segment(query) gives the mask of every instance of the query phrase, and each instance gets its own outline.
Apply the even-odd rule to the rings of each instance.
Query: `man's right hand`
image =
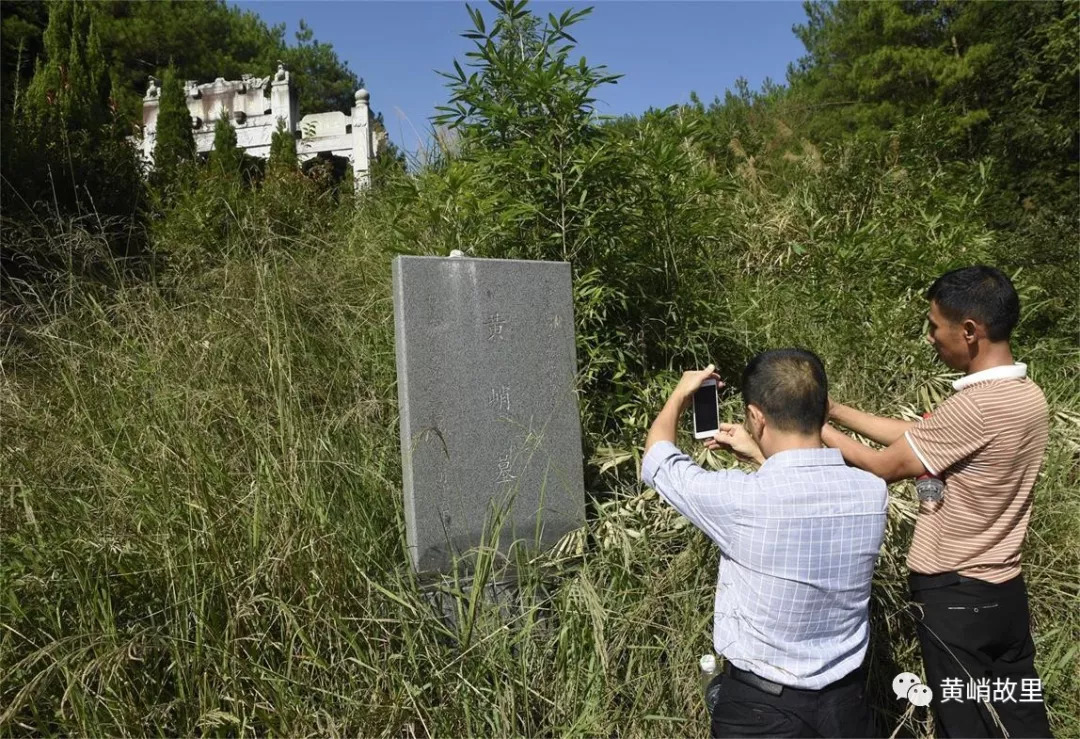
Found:
[[[715,450],[725,446],[738,456],[742,458],[752,460],[760,464],[764,462],[764,458],[757,444],[747,431],[744,426],[735,424],[721,423],[718,431],[712,438],[705,441],[706,449]]]

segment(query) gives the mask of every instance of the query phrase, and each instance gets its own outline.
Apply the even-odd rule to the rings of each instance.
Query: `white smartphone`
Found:
[[[699,389],[694,393],[693,402],[694,438],[699,440],[714,437],[719,427],[717,381],[711,378],[704,381]]]

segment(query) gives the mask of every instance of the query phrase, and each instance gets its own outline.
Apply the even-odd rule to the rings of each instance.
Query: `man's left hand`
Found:
[[[714,364],[709,364],[704,370],[693,370],[684,372],[682,377],[671,395],[671,399],[678,401],[680,409],[685,409],[690,402],[694,393],[699,389],[706,380],[711,378],[716,380],[718,388],[723,387],[724,383],[716,372]]]
[[[656,443],[663,441],[671,442],[675,441],[679,417],[691,400],[695,391],[699,389],[705,380],[712,378],[717,381],[718,386],[724,385],[715,371],[715,366],[711,364],[703,370],[690,371],[684,372],[681,379],[651,426],[646,439],[645,450],[646,455]]]

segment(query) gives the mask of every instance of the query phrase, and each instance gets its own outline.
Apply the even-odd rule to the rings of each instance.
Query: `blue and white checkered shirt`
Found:
[[[869,638],[868,606],[872,575],[886,524],[887,488],[884,481],[869,473],[846,466],[840,452],[834,449],[794,449],[773,454],[754,474],[736,470],[706,471],[670,442],[662,441],[650,448],[643,462],[641,479],[717,543],[721,551],[714,611],[714,649],[736,666],[783,685],[807,689],[821,688],[853,672],[863,661]]]

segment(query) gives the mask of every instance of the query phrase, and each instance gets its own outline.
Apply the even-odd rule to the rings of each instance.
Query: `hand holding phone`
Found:
[[[718,387],[716,379],[710,378],[703,381],[700,387],[693,394],[694,438],[699,440],[712,438],[719,429],[718,398]]]
[[[747,430],[743,424],[721,423],[719,431],[710,439],[705,442],[705,448],[714,451],[724,448],[728,449],[740,458],[753,461],[759,464],[763,463],[765,458],[756,442]]]

